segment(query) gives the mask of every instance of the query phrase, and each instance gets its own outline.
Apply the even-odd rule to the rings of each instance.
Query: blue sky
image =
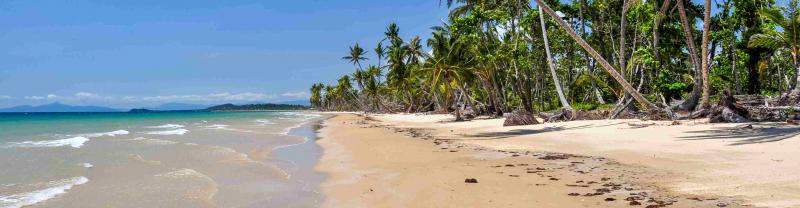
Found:
[[[332,81],[341,74],[352,72],[355,67],[340,58],[346,54],[349,46],[357,42],[367,48],[373,48],[382,37],[387,23],[398,22],[403,36],[428,35],[430,27],[439,24],[441,19],[446,17],[447,9],[434,0],[375,1],[371,0],[338,1],[322,0],[295,0],[291,1],[265,0],[131,0],[127,1],[67,0],[3,0],[0,6],[0,107],[24,104],[41,104],[55,102],[84,105],[104,105],[118,107],[139,107],[168,102],[203,103],[238,103],[306,99],[308,87],[315,81]]]
[[[439,25],[448,11],[435,0],[374,1],[370,0],[103,0],[4,0],[0,3],[0,107],[28,104],[35,105],[56,102],[79,105],[102,105],[116,107],[143,107],[169,102],[216,104],[295,100],[308,98],[307,89],[312,83],[320,81],[331,83],[341,74],[353,72],[354,66],[340,59],[348,52],[348,46],[357,43],[371,50],[383,36],[384,27],[391,22],[397,22],[401,28],[401,35],[406,38],[418,35],[427,38],[430,26]]]

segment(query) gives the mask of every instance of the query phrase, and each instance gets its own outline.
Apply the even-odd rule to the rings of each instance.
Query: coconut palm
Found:
[[[365,56],[367,52],[356,43],[355,45],[350,47],[350,52],[348,56],[342,57],[342,59],[347,60],[353,64],[358,66],[360,71],[362,69],[361,65],[361,61],[363,61],[369,59],[363,56]]]
[[[544,13],[539,6],[539,16],[542,33],[547,59],[548,67],[551,73],[552,78],[557,91],[558,96],[563,109],[571,110],[572,108],[569,103],[565,97],[559,80],[557,74],[555,70],[555,64],[553,61],[550,51],[550,47],[547,32],[546,24],[544,18]]]
[[[709,81],[708,76],[709,70],[708,45],[710,30],[710,24],[711,20],[710,17],[711,9],[711,5],[710,0],[705,0],[704,24],[703,31],[701,55],[702,59],[701,63],[702,67],[703,93],[701,105],[704,108],[709,108],[710,106],[709,100],[710,94]]]
[[[310,95],[311,93],[310,99],[311,106],[317,108],[321,108],[322,106],[322,91],[324,87],[325,86],[321,83],[315,83],[317,84],[313,84],[310,90]]]

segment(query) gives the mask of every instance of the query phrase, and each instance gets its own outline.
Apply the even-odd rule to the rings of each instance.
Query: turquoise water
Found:
[[[286,206],[315,207],[321,198],[316,188],[323,176],[311,170],[322,151],[312,142],[306,142],[314,137],[314,122],[321,116],[308,112],[167,112],[163,113],[62,113],[0,114],[0,168],[0,193],[0,207],[148,207],[262,207]]]

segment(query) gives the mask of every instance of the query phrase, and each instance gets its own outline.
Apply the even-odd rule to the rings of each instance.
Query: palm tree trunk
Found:
[[[798,63],[797,50],[798,49],[793,49],[796,51],[791,53],[792,54],[793,62],[793,66],[795,67],[796,71],[796,82],[794,87],[794,91],[796,91],[800,92],[800,63]]]
[[[711,5],[710,0],[705,0],[705,4],[704,25],[702,41],[702,63],[703,93],[701,105],[704,108],[710,108],[710,103],[709,99],[710,95],[709,80],[708,74],[709,72],[708,45],[710,29],[710,19]]]
[[[683,0],[677,0],[678,11],[680,16],[681,21],[684,32],[685,39],[687,43],[688,52],[695,72],[694,79],[694,86],[692,91],[690,94],[681,105],[680,108],[688,111],[694,110],[698,103],[698,101],[701,95],[702,87],[702,72],[701,65],[698,60],[697,53],[693,38],[691,26],[686,15]]]
[[[573,30],[571,26],[557,15],[554,11],[541,0],[536,0],[537,4],[549,15],[556,20],[557,23],[585,50],[598,62],[599,62],[608,73],[623,87],[624,91],[632,95],[636,101],[646,108],[651,109],[658,109],[655,105],[647,100],[620,75],[607,61]]]
[[[654,54],[655,58],[659,61],[660,65],[663,66],[663,61],[661,61],[659,46],[660,42],[660,26],[666,16],[667,10],[669,9],[670,1],[672,0],[664,0],[664,1],[661,6],[657,15],[658,15],[655,20],[655,24],[653,26],[653,38]]]
[[[567,100],[564,95],[559,79],[555,70],[555,65],[553,62],[550,50],[550,47],[547,33],[546,24],[544,20],[544,15],[540,6],[539,9],[539,16],[542,33],[546,54],[547,59],[548,67],[552,76],[562,108],[571,110],[572,108]]]

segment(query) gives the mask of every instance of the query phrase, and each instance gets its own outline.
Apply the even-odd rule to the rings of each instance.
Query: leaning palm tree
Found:
[[[554,63],[551,55],[549,42],[547,32],[546,24],[544,18],[544,13],[539,6],[539,16],[542,33],[545,49],[547,59],[548,67],[551,73],[553,81],[557,91],[557,93],[563,109],[572,110],[572,108],[566,98],[563,92],[562,87],[558,78],[557,74],[555,70],[555,63]]]
[[[367,54],[367,52],[356,43],[355,45],[350,47],[350,53],[349,55],[342,58],[342,59],[347,60],[353,64],[358,66],[360,71],[362,69],[361,62],[361,61],[369,59],[363,56]]]
[[[800,51],[800,11],[798,11],[798,0],[792,0],[789,7],[784,9],[784,12],[777,8],[766,8],[759,11],[759,14],[763,17],[777,24],[782,29],[782,33],[776,30],[768,30],[761,34],[752,35],[747,46],[753,48],[757,47],[775,49],[788,49],[793,59],[793,65],[797,71],[797,82],[792,92],[800,93],[800,63],[798,59],[798,54]]]
[[[659,108],[646,99],[629,83],[595,50],[582,38],[573,30],[571,26],[558,15],[550,7],[545,4],[543,0],[536,0],[537,4],[560,25],[566,32],[604,68],[623,88],[625,92],[630,94],[637,102],[646,108],[651,109],[657,109]]]

